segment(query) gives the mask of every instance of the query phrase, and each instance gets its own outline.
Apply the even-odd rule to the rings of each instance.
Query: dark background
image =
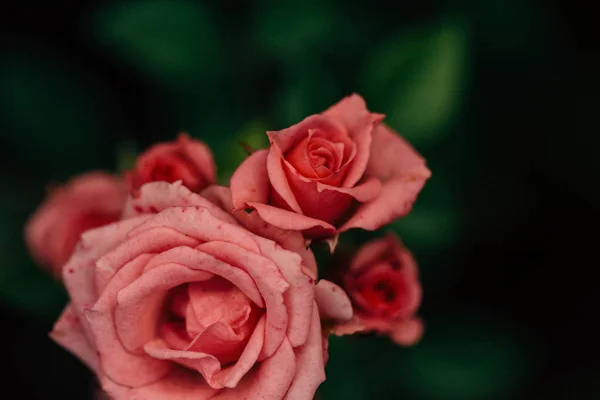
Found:
[[[91,169],[122,170],[142,150],[155,141],[170,140],[182,129],[212,145],[223,184],[244,156],[238,139],[257,147],[266,145],[265,130],[282,129],[356,91],[365,97],[370,110],[387,114],[387,120],[426,157],[433,174],[411,214],[388,228],[396,230],[420,261],[425,298],[421,313],[426,323],[426,336],[417,346],[405,350],[377,337],[331,338],[328,379],[319,392],[319,399],[585,399],[600,398],[600,370],[597,321],[597,231],[600,221],[598,190],[598,73],[596,16],[584,1],[487,0],[398,2],[379,1],[164,1],[3,2],[0,6],[0,287],[0,359],[4,363],[0,380],[3,392],[27,399],[80,399],[88,397],[93,378],[77,360],[46,337],[66,300],[64,290],[30,260],[21,237],[24,222],[42,200],[48,184]]]

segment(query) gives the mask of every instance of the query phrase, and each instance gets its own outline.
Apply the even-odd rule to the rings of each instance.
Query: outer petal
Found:
[[[413,318],[411,319],[396,321],[390,328],[389,337],[400,346],[410,346],[415,344],[423,337],[424,327],[422,320],[418,318]]]
[[[214,183],[216,178],[216,168],[212,153],[206,144],[198,140],[192,140],[186,133],[182,133],[178,136],[177,141],[183,151],[188,156],[189,161],[193,163],[199,172],[207,182]]]
[[[214,397],[214,400],[252,400],[283,399],[287,392],[296,374],[296,363],[294,351],[288,341],[284,340],[279,347],[273,356],[262,361],[256,371],[246,376],[239,385],[234,388],[223,391]]]
[[[363,175],[370,157],[371,134],[375,126],[383,119],[383,115],[369,112],[363,98],[356,94],[352,94],[323,112],[323,114],[342,123],[346,128],[350,137],[351,137],[356,145],[357,151],[356,155],[350,167],[342,186],[345,187],[353,187],[360,179]]]
[[[233,204],[232,202],[230,189],[223,186],[211,186],[201,193],[202,195],[226,211],[230,211],[235,219],[241,224],[256,235],[275,241],[285,249],[298,253],[302,257],[304,265],[307,269],[306,273],[315,280],[318,272],[314,255],[310,249],[306,247],[305,240],[301,232],[289,230],[285,230],[266,222],[255,212],[249,213],[243,210],[233,211]]]
[[[408,213],[422,188],[431,174],[423,159],[408,143],[384,124],[380,124],[373,133],[373,141],[371,149],[371,156],[365,173],[365,177],[375,177],[383,182],[381,194],[373,201],[361,205],[357,211],[341,228],[342,232],[352,228],[361,228],[369,230],[374,230]]]
[[[272,206],[258,203],[248,203],[248,206],[255,209],[261,218],[266,222],[286,230],[308,231],[312,231],[311,237],[326,237],[335,234],[336,228],[327,222],[312,218]]]
[[[290,184],[286,175],[284,166],[285,161],[281,150],[276,143],[272,143],[267,159],[267,167],[268,177],[272,188],[285,204],[289,208],[296,213],[303,214],[303,212],[296,198],[294,191]]]
[[[248,202],[268,203],[269,189],[270,185],[267,170],[267,162],[268,150],[259,150],[248,157],[236,170],[230,180],[233,209],[242,209],[246,208]]]
[[[78,318],[69,304],[63,312],[54,326],[50,336],[55,342],[74,354],[92,370],[97,372],[98,362],[95,349],[89,342],[82,327]]]
[[[342,288],[332,282],[322,279],[317,284],[315,290],[315,299],[318,306],[319,313],[323,319],[327,319],[339,321],[346,321],[351,319],[353,314],[352,306],[350,300]]]
[[[315,303],[312,309],[312,318],[309,337],[305,344],[296,351],[296,373],[293,381],[285,397],[285,400],[306,400],[313,399],[318,386],[325,380],[325,375],[323,355],[324,351],[319,314]]]
[[[212,388],[201,379],[198,378],[197,372],[191,372],[181,368],[173,371],[167,376],[158,381],[152,383],[148,385],[136,388],[130,388],[119,384],[106,377],[101,378],[102,388],[115,400],[188,400],[193,399],[204,400],[212,399],[218,390]]]
[[[173,183],[163,182],[154,182],[148,183],[142,186],[137,197],[128,199],[124,212],[124,218],[147,213],[157,213],[171,207],[181,207],[194,206],[203,207],[209,209],[212,214],[225,221],[234,223],[235,221],[231,216],[209,201],[201,196],[192,192],[183,185],[181,181]]]

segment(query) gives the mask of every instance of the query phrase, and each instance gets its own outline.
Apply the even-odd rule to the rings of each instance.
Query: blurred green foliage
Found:
[[[566,155],[558,162],[579,164],[586,171],[592,168],[594,147],[565,143],[562,134],[552,136],[547,149],[525,135],[532,131],[552,130],[559,112],[579,113],[578,123],[589,124],[595,90],[589,86],[584,100],[573,103],[553,93],[573,80],[582,87],[589,82],[587,74],[548,84],[551,74],[568,68],[548,11],[534,0],[447,1],[401,2],[391,9],[382,1],[348,3],[338,0],[320,1],[208,2],[144,0],[127,2],[112,1],[91,3],[69,22],[73,25],[63,46],[17,37],[0,56],[0,139],[2,156],[16,168],[1,170],[0,225],[0,300],[44,321],[52,321],[66,302],[64,290],[28,258],[21,232],[27,217],[43,199],[45,185],[89,169],[124,170],[132,165],[138,152],[158,141],[172,139],[183,130],[207,142],[215,152],[220,182],[224,185],[246,154],[240,142],[259,149],[269,144],[264,131],[284,128],[356,91],[364,96],[371,110],[388,114],[386,122],[408,139],[427,159],[433,173],[410,215],[391,225],[419,259],[425,294],[423,316],[428,330],[422,342],[412,349],[399,348],[383,337],[331,338],[328,379],[319,392],[319,399],[512,399],[528,390],[527,381],[535,382],[544,341],[507,316],[491,318],[492,306],[479,306],[477,298],[497,281],[498,271],[484,271],[498,255],[490,253],[482,264],[466,270],[481,236],[492,244],[511,234],[538,202],[527,182],[526,158],[535,155],[556,180],[590,199],[591,174],[573,174],[555,165],[554,149]],[[568,379],[579,387],[597,391],[595,375],[586,372]],[[352,232],[341,239],[355,244],[378,233]],[[509,303],[510,297],[501,286],[498,303]],[[481,282],[464,278],[481,270]],[[519,136],[506,134],[520,126]],[[465,300],[460,289],[474,296]]]

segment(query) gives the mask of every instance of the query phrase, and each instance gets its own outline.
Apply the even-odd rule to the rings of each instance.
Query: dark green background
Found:
[[[598,62],[593,48],[596,26],[594,14],[583,1],[486,0],[389,2],[385,1],[250,1],[32,2],[12,0],[0,6],[0,160],[0,283],[2,392],[20,391],[20,398],[84,399],[92,381],[84,366],[45,337],[66,299],[65,291],[31,261],[21,240],[24,221],[41,201],[47,184],[90,169],[119,170],[130,164],[137,151],[184,130],[213,146],[222,183],[245,156],[238,139],[257,147],[267,144],[264,131],[284,128],[356,91],[363,95],[372,111],[386,113],[388,123],[408,138],[427,159],[433,174],[411,214],[389,227],[399,232],[420,261],[425,297],[422,312],[427,328],[423,342],[411,349],[398,348],[382,337],[332,338],[327,382],[319,390],[319,399],[591,399],[600,397],[596,280],[599,211],[598,190]],[[347,239],[373,236],[353,232]]]

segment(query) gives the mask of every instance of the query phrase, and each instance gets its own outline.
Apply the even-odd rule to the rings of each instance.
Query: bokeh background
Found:
[[[82,399],[89,395],[93,379],[80,362],[46,338],[67,297],[63,289],[31,261],[23,242],[23,223],[44,197],[47,186],[89,169],[120,170],[130,164],[136,153],[157,141],[172,139],[182,130],[211,144],[216,155],[221,183],[226,181],[245,154],[238,140],[259,148],[267,143],[264,131],[284,128],[356,91],[364,96],[371,110],[387,114],[387,122],[405,136],[427,159],[433,174],[411,214],[389,227],[400,234],[419,259],[425,293],[422,314],[428,327],[422,343],[406,350],[377,337],[332,338],[327,382],[319,390],[318,399],[600,399],[597,293],[599,203],[598,120],[599,64],[595,52],[595,15],[583,0],[548,2],[529,0],[319,1],[127,1],[31,2],[6,0],[0,7],[0,318],[1,389],[24,399]]]

